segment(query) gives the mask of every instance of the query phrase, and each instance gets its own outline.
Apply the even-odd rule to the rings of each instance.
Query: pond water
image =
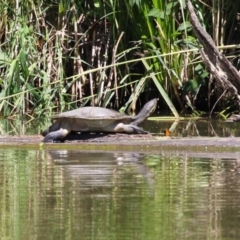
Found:
[[[132,152],[87,152],[75,150],[49,150],[16,148],[1,146],[0,151],[0,231],[1,239],[67,239],[76,240],[117,239],[125,240],[184,239],[240,239],[240,228],[239,224],[240,216],[240,153],[223,153],[165,152],[140,154]]]

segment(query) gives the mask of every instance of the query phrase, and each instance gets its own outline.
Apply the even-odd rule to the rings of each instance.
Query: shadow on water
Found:
[[[240,239],[239,219],[240,215],[240,152],[216,153],[182,151],[141,154],[134,152],[112,152],[94,151],[90,152],[74,150],[44,150],[17,148],[1,148],[0,150],[0,209],[1,213],[0,226],[1,239],[104,239],[140,239],[144,240],[161,239],[171,240],[214,239]]]

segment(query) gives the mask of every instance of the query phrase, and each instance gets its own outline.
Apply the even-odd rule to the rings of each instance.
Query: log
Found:
[[[205,30],[200,23],[190,0],[188,0],[187,5],[188,10],[190,14],[190,21],[192,25],[194,33],[203,47],[200,51],[204,64],[206,65],[210,72],[216,79],[216,84],[221,87],[229,93],[234,97],[235,97],[238,108],[240,108],[240,98],[239,94],[240,90],[240,75],[236,68],[232,65],[230,61],[222,54],[220,52],[214,43],[213,39],[211,37]]]

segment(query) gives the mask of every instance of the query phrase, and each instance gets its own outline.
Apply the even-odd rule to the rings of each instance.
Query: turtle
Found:
[[[61,113],[52,117],[52,125],[41,133],[44,137],[43,142],[51,142],[58,141],[64,138],[71,132],[103,132],[114,133],[145,134],[150,133],[137,126],[146,120],[149,116],[149,115],[155,111],[157,104],[157,99],[152,99],[144,105],[141,111],[135,116],[127,115],[111,109],[99,107],[91,106],[84,107],[69,111]]]

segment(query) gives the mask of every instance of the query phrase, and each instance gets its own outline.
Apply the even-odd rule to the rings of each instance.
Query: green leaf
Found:
[[[201,85],[205,85],[205,80],[201,78],[197,78],[199,79],[195,79],[187,81],[183,86],[182,90],[184,95],[188,94],[190,92],[196,92]]]
[[[178,0],[182,8],[186,8],[186,1],[184,0]]]
[[[96,8],[100,8],[100,2],[98,0],[94,0],[94,7]]]
[[[65,10],[63,4],[62,0],[59,4],[59,13],[62,14],[63,14]]]
[[[147,16],[152,17],[158,18],[156,17],[158,17],[162,19],[165,19],[165,16],[170,14],[170,11],[161,11],[158,9],[154,8],[152,9],[151,9],[147,15]]]
[[[169,10],[170,10],[178,4],[178,1],[174,1],[176,2],[171,2],[166,5],[166,9]]]
[[[141,36],[141,39],[147,39],[147,37],[148,36],[145,35]]]
[[[202,65],[200,64],[199,64],[195,67],[195,71],[199,71],[203,69]]]
[[[26,63],[27,63],[27,58],[26,54],[24,50],[21,50],[20,55],[20,59],[21,69],[24,75],[25,79],[29,76],[29,74],[28,67]]]
[[[209,74],[209,72],[205,71],[199,76],[203,79],[205,79]]]
[[[179,31],[183,31],[191,29],[192,27],[191,23],[187,21],[186,21],[181,24],[179,26],[177,30]]]
[[[141,0],[130,0],[129,3],[131,7],[135,4],[139,7],[141,3]]]
[[[8,60],[8,56],[4,51],[0,51],[0,65],[4,65]]]
[[[160,12],[160,10],[155,8],[154,8],[152,9],[151,9],[147,15],[148,16],[152,16],[156,17]]]

